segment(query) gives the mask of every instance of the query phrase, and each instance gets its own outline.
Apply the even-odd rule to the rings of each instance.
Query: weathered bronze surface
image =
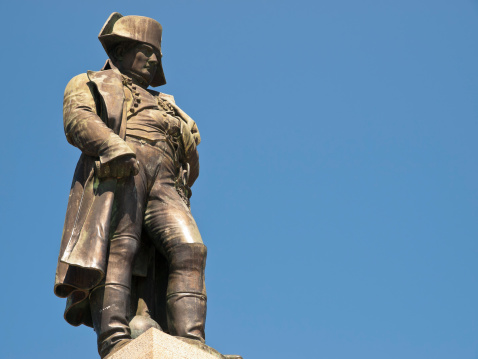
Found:
[[[161,61],[161,45],[162,27],[156,20],[139,16],[123,16],[114,12],[102,28],[99,38],[109,58],[101,71],[83,73],[73,78],[66,87],[64,98],[64,127],[67,141],[82,152],[75,171],[70,193],[56,274],[54,291],[57,296],[67,298],[65,321],[75,326],[83,324],[94,328],[98,337],[98,350],[102,359],[150,328],[155,327],[173,335],[205,343],[206,293],[204,274],[206,259],[206,248],[190,210],[191,187],[199,175],[199,159],[197,149],[201,139],[196,123],[176,105],[172,96],[148,89],[148,86],[159,86],[166,83]]]

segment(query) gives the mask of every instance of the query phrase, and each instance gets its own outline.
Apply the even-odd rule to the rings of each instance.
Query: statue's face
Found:
[[[152,46],[143,43],[139,43],[131,48],[123,54],[119,66],[119,70],[127,75],[129,75],[134,78],[144,81],[146,86],[150,84],[154,77],[158,66],[158,58]]]

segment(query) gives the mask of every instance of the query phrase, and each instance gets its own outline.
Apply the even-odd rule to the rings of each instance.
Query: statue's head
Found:
[[[125,74],[153,87],[164,85],[166,82],[161,62],[161,46],[162,26],[156,21],[150,18],[139,16],[123,16],[118,13],[112,13],[103,27],[99,35],[99,39],[108,55],[118,69]]]

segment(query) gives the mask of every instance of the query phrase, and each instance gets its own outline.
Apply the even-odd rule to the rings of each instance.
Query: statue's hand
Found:
[[[139,166],[138,162],[134,156],[128,156],[130,155],[117,158],[107,163],[97,166],[96,170],[98,178],[108,178],[106,177],[115,178],[121,178],[126,177],[131,175],[136,176],[139,172]]]

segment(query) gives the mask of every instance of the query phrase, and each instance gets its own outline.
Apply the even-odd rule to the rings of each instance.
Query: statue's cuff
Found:
[[[129,155],[136,157],[135,152],[127,145],[125,141],[118,137],[116,138],[111,138],[107,140],[100,146],[99,156],[101,164],[109,162],[114,159],[122,156]]]

